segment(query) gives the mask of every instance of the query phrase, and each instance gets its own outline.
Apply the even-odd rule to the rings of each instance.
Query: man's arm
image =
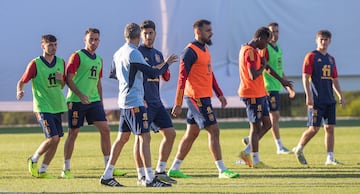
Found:
[[[227,106],[227,101],[223,94],[223,93],[217,82],[217,81],[213,72],[212,71],[213,77],[213,89],[216,95],[221,103],[221,108],[225,108],[226,104]]]
[[[340,84],[337,78],[333,78],[333,88],[339,99],[339,103],[343,106],[345,105],[345,99],[344,101],[342,93],[341,91]]]
[[[304,73],[303,72],[302,79],[303,85],[306,97],[306,105],[309,106],[313,106],[313,97],[310,87],[310,79],[311,75]]]
[[[27,66],[27,67],[24,73],[20,79],[17,84],[17,92],[16,96],[17,100],[21,100],[23,98],[24,94],[24,90],[23,90],[26,83],[36,76],[37,71],[36,70],[36,65],[34,60],[32,60]]]

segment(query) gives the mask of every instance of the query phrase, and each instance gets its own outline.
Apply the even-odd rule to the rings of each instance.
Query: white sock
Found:
[[[223,161],[222,160],[219,160],[215,161],[215,163],[218,169],[219,173],[221,173],[227,169],[225,166]]]
[[[253,152],[252,155],[254,165],[255,164],[259,163],[260,162],[259,153],[257,152]]]
[[[103,176],[103,179],[108,179],[113,178],[113,175],[114,165],[108,165],[105,169]]]
[[[44,164],[42,164],[39,170],[38,169],[39,173],[43,173],[46,172],[46,171],[48,167],[48,165]]]
[[[104,156],[105,169],[106,168],[107,164],[109,160],[109,157],[111,156]]]
[[[334,153],[332,152],[327,152],[327,161],[330,161],[334,160]]]
[[[166,166],[166,162],[163,162],[159,160],[157,164],[156,171],[156,172],[161,173],[161,172],[165,172]]]
[[[171,168],[169,169],[174,170],[180,170],[180,165],[181,167],[182,160],[176,159],[175,159],[173,163]]]
[[[303,152],[304,147],[302,145],[298,144],[295,150],[295,152]]]
[[[146,169],[145,174],[146,178],[146,182],[148,183],[152,182],[155,176],[153,172],[151,167],[147,168]]]
[[[37,162],[39,160],[40,156],[36,151],[33,156],[32,155],[31,159],[33,162]]]
[[[62,170],[70,170],[70,159],[66,160],[64,160],[64,169]]]
[[[252,151],[251,150],[250,143],[245,147],[244,152],[248,154]]]
[[[275,141],[277,148],[277,150],[279,150],[284,147],[280,138],[278,139],[275,140]]]
[[[146,176],[145,169],[144,167],[140,167],[142,168],[137,168],[138,177],[139,181],[142,177]]]

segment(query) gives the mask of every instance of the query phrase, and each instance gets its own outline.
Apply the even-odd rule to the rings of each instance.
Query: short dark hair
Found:
[[[47,35],[42,35],[41,38],[41,43],[50,42],[56,42],[57,40],[57,39],[54,35],[50,34],[45,34]]]
[[[327,38],[331,39],[332,34],[331,33],[329,30],[321,30],[317,32],[316,37],[322,36]]]
[[[133,40],[134,39],[140,37],[141,29],[140,31],[140,26],[138,24],[134,23],[130,23],[128,24],[127,24],[124,30],[124,37],[127,39]]]
[[[267,27],[277,27],[280,25],[276,22],[272,22],[268,24]]]
[[[151,20],[145,20],[145,22],[144,20],[140,26],[141,31],[142,30],[148,28],[152,28],[155,32],[156,27],[154,22]]]
[[[257,29],[254,35],[254,38],[265,38],[269,39],[271,37],[271,33],[269,29],[266,27],[261,27]]]
[[[205,19],[201,19],[196,21],[195,22],[193,25],[193,29],[200,29],[205,25],[209,25],[212,23],[208,20]]]
[[[100,35],[100,30],[96,28],[89,28],[85,31],[85,35],[86,35],[92,32],[92,33],[96,33]]]

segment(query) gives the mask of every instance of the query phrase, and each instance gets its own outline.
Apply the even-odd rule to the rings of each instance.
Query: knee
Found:
[[[163,135],[165,139],[173,141],[173,139],[174,141],[176,137],[176,133],[174,129],[175,128],[168,128],[170,129],[166,129],[164,132],[164,135]]]
[[[58,145],[60,141],[60,137],[57,135],[55,136],[54,136],[48,139],[48,143],[51,145]]]
[[[320,127],[310,127],[309,130],[310,131],[313,133],[315,133],[315,134],[319,131]]]
[[[68,138],[74,140],[77,138],[79,132],[79,128],[74,128],[76,129],[68,129]]]
[[[126,134],[122,134],[118,136],[117,141],[118,142],[122,144],[123,144],[127,143],[130,137],[131,136]]]

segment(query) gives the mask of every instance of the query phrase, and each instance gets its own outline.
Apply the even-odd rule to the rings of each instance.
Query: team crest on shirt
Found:
[[[214,121],[214,115],[213,114],[209,114],[208,117],[210,121]]]
[[[330,63],[330,64],[334,64],[334,62],[332,58],[332,57],[329,56],[328,59]]]
[[[148,128],[148,122],[147,113],[143,113],[143,120],[142,118],[143,122],[143,126],[144,128]]]
[[[318,112],[317,109],[313,109],[313,116],[312,114],[313,118],[313,123],[316,123],[317,121]]]
[[[155,55],[155,60],[157,63],[161,63],[161,59],[160,55],[156,54]]]
[[[72,110],[73,104],[74,103],[70,102],[68,104],[68,109],[71,110]]]

